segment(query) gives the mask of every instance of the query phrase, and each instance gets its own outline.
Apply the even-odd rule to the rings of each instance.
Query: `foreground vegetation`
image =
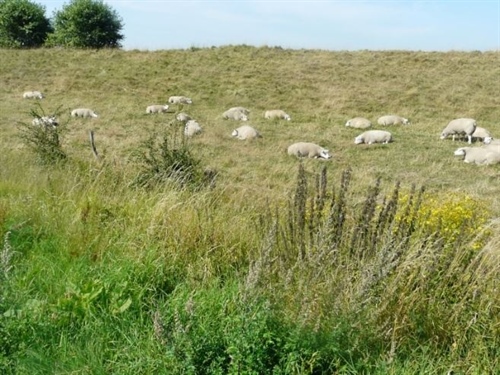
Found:
[[[477,168],[453,159],[456,142],[438,140],[440,131],[452,117],[470,116],[496,134],[498,53],[351,52],[298,51],[242,46],[155,52],[126,51],[0,51],[1,72],[5,80],[1,100],[0,209],[0,368],[3,373],[186,373],[331,374],[443,373],[494,374],[499,368],[499,249],[497,167]],[[343,126],[347,119],[361,114],[373,120],[385,113],[398,113],[413,120],[410,127],[394,128],[395,143],[376,147],[353,146],[356,131]],[[62,124],[56,138],[30,133],[31,110],[56,112],[62,108],[93,107],[102,117],[88,121],[70,119],[67,111],[60,114]],[[265,137],[247,144],[229,138],[235,124],[219,118],[224,109],[238,104],[252,109],[251,121]],[[287,144],[305,139],[325,145],[334,153],[333,161],[297,160],[284,154]],[[146,116],[145,105],[164,102],[176,93],[193,97],[194,104],[161,116]],[[200,137],[185,142],[173,115],[181,110],[191,113],[206,129]],[[292,114],[291,123],[265,122],[260,113],[278,106]],[[23,90],[39,89],[47,95],[40,107],[21,98]],[[96,160],[88,145],[88,130],[94,130],[100,158]],[[27,146],[43,144],[65,157],[43,158],[47,149]]]

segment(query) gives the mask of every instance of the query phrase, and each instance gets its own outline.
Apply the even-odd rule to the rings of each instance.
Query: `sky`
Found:
[[[430,0],[424,1],[412,0],[243,0],[104,0],[122,18],[124,39],[122,43],[124,49],[154,50],[199,48],[240,44],[298,49],[317,49],[338,51],[375,50],[448,51],[500,51],[500,0]],[[53,17],[55,11],[61,10],[71,0],[33,0],[38,4],[45,6],[47,17]]]

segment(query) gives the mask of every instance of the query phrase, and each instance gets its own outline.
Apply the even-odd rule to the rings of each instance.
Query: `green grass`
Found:
[[[498,268],[500,238],[497,166],[481,167],[466,164],[454,158],[453,151],[465,142],[438,139],[442,128],[454,117],[472,117],[495,135],[500,134],[498,100],[499,54],[494,52],[335,52],[240,46],[162,51],[1,50],[0,127],[0,317],[0,372],[8,374],[65,373],[266,374],[391,374],[440,373],[494,374],[500,367]],[[22,133],[31,122],[33,109],[61,113],[60,146],[66,162],[41,161]],[[389,128],[396,140],[390,145],[356,146],[353,141],[360,131],[343,126],[350,117],[363,116],[375,122],[379,116],[392,113],[410,118],[413,125]],[[174,114],[182,110],[196,118],[205,130],[182,147],[149,143],[152,134],[178,136],[182,129]],[[222,111],[240,105],[251,109],[250,121],[264,137],[248,143],[231,139],[231,131],[239,124],[221,118]],[[287,145],[297,141],[316,141],[334,154],[331,161],[299,160],[286,154]],[[172,106],[168,114],[145,115],[146,105],[165,103],[172,94],[192,97],[193,105]],[[68,113],[75,107],[91,107],[101,116],[96,119],[72,119]],[[264,110],[282,108],[292,116],[292,121],[265,121]],[[178,165],[194,168],[194,184],[178,184]],[[38,103],[22,99],[24,90],[41,90],[47,97]],[[93,129],[100,160],[93,156],[87,136]],[[146,188],[136,182],[146,174],[150,181]],[[207,169],[215,183],[207,183]]]

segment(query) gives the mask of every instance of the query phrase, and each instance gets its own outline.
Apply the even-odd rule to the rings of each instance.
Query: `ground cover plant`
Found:
[[[499,283],[498,168],[467,165],[452,155],[464,141],[439,140],[441,129],[454,117],[472,117],[495,135],[498,131],[498,52],[337,52],[242,46],[163,51],[63,50],[0,51],[0,120],[0,166],[0,369],[2,373],[176,373],[341,374],[440,373],[495,374],[499,368]],[[409,118],[413,125],[390,128],[395,141],[387,145],[353,145],[359,131],[343,126],[348,119],[359,115],[372,119],[392,112]],[[247,143],[233,139],[231,133],[240,123],[220,118],[223,110],[240,105],[250,109],[250,122],[264,137]],[[334,154],[330,161],[299,160],[286,154],[287,145],[299,141],[317,142]],[[42,115],[56,111],[63,125],[54,143],[50,133],[32,133],[33,111]],[[174,118],[180,111],[190,113],[205,129],[199,136],[182,139],[183,124]],[[147,104],[165,104],[171,94],[192,97],[193,105],[171,105],[167,113],[145,114]],[[267,121],[263,116],[265,109],[286,109],[293,121]],[[88,106],[100,114],[96,119],[71,119],[70,109]],[[47,96],[40,101],[22,99],[23,91],[40,90]],[[93,131],[99,159],[89,145],[89,131]],[[50,157],[53,151],[64,154],[64,163]]]

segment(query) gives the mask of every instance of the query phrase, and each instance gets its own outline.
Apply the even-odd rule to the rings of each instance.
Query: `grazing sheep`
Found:
[[[486,143],[485,140],[491,140],[492,138],[491,133],[486,129],[482,127],[476,126],[475,130],[472,134],[472,138],[477,140],[481,139],[480,140]]]
[[[463,135],[467,136],[469,145],[472,143],[472,136],[477,126],[476,120],[469,118],[460,118],[450,121],[449,123],[443,130],[440,138],[444,139],[450,135],[451,135],[454,142],[456,135]]]
[[[355,144],[360,144],[364,143],[366,144],[381,143],[386,144],[392,141],[392,135],[390,132],[381,130],[368,130],[356,137],[354,141]]]
[[[386,115],[379,118],[378,117],[377,123],[380,125],[410,125],[410,121],[407,119],[397,115]]]
[[[93,117],[95,118],[99,116],[92,110],[87,108],[79,108],[71,111],[71,116],[74,117],[82,117],[86,118],[87,117]]]
[[[177,121],[178,121],[182,122],[187,123],[187,121],[191,120],[193,118],[187,114],[183,112],[179,113],[178,113],[176,117]]]
[[[299,142],[293,144],[289,146],[287,151],[289,155],[293,155],[298,157],[319,158],[325,159],[329,159],[333,156],[330,155],[328,150],[316,144],[307,142]]]
[[[146,107],[146,113],[150,114],[151,113],[160,113],[167,112],[167,111],[169,107],[168,105],[151,105]]]
[[[363,129],[371,127],[372,125],[371,121],[365,118],[361,117],[356,117],[347,121],[345,125],[346,127],[350,127],[354,128]]]
[[[253,139],[262,137],[260,133],[255,129],[251,126],[247,125],[243,125],[238,128],[233,130],[232,135],[232,137],[234,137],[240,140],[242,140]]]
[[[43,99],[44,97],[44,95],[39,91],[28,91],[23,93],[23,98],[26,99]]]
[[[202,132],[202,129],[198,122],[194,120],[188,120],[186,123],[184,130],[184,132],[185,136],[190,137]]]
[[[473,163],[479,165],[487,165],[496,164],[500,163],[500,147],[490,147],[487,146],[483,147],[465,147],[457,149],[454,153],[455,156],[462,156],[465,163]]]
[[[171,96],[168,101],[171,104],[192,104],[192,99],[184,96]]]
[[[234,107],[229,109],[222,114],[223,119],[230,119],[240,121],[247,121],[248,119],[248,114],[247,110],[241,107]]]
[[[43,126],[46,128],[50,127],[54,128],[60,124],[55,116],[43,116],[41,117],[37,117],[32,120],[32,124],[35,126]]]
[[[283,119],[289,121],[291,120],[291,118],[285,111],[278,109],[274,109],[276,110],[268,110],[264,113],[264,117],[267,119]]]

